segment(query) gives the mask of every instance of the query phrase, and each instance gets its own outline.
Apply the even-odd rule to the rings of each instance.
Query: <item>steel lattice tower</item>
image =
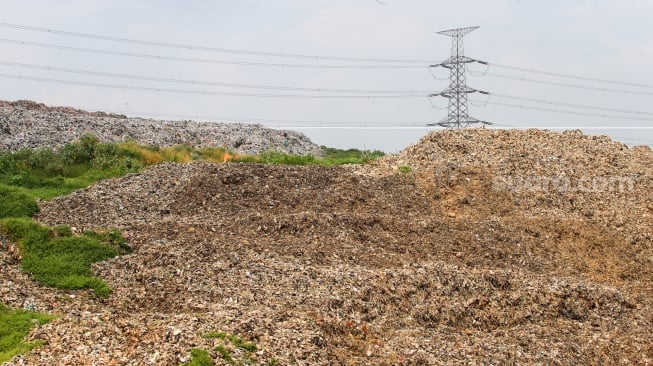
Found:
[[[450,58],[439,64],[430,65],[430,67],[443,67],[450,70],[450,84],[448,88],[439,93],[432,94],[428,97],[439,96],[448,98],[448,116],[440,122],[428,125],[438,125],[449,128],[456,129],[463,128],[476,123],[488,124],[490,123],[469,117],[468,108],[468,94],[477,92],[483,94],[489,94],[489,93],[471,88],[466,85],[466,64],[476,62],[483,64],[487,64],[486,62],[480,61],[464,56],[464,48],[463,37],[467,34],[479,28],[480,27],[469,27],[467,28],[459,28],[438,32],[438,34],[444,35],[452,37],[451,54]]]

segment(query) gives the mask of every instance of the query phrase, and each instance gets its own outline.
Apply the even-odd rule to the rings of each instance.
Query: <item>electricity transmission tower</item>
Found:
[[[448,98],[448,116],[440,122],[429,124],[427,126],[433,126],[437,125],[453,129],[464,128],[476,123],[487,124],[491,123],[469,117],[468,111],[468,100],[467,95],[473,93],[490,94],[487,92],[478,90],[471,88],[466,85],[466,64],[476,62],[487,65],[487,62],[477,60],[464,56],[464,50],[463,37],[467,34],[475,30],[480,27],[469,27],[467,28],[459,28],[438,32],[438,34],[444,35],[452,37],[451,57],[439,64],[430,65],[430,67],[443,67],[450,70],[450,84],[448,88],[438,93],[429,95],[429,97],[438,96]]]

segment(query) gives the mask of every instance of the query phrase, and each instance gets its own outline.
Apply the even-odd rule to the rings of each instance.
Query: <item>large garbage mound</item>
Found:
[[[0,101],[0,150],[15,151],[24,148],[57,147],[76,140],[88,133],[98,136],[102,142],[119,142],[130,139],[145,145],[169,146],[186,144],[197,147],[216,146],[240,153],[252,154],[273,150],[302,155],[310,154],[321,155],[321,149],[303,134],[293,131],[269,129],[259,124],[227,123],[158,120],[138,118],[129,118],[124,115],[100,112],[89,112],[69,107],[52,107],[30,101],[20,101],[12,102]]]
[[[403,165],[413,168],[425,184],[432,186],[456,212],[466,208],[476,211],[483,208],[488,216],[504,208],[481,204],[461,205],[461,201],[483,200],[487,194],[509,193],[509,205],[530,218],[578,219],[588,224],[607,229],[620,235],[630,244],[651,248],[653,227],[653,152],[649,146],[628,147],[605,136],[588,136],[577,130],[560,133],[543,130],[506,130],[470,129],[458,131],[445,131],[429,134],[418,143],[393,156],[389,156],[379,162],[376,171],[391,171]]]
[[[111,298],[100,301],[85,293],[71,300],[58,292],[37,287],[10,266],[4,272],[21,290],[2,284],[2,300],[19,307],[26,298],[34,308],[64,314],[59,319],[34,331],[33,336],[48,342],[13,364],[175,364],[188,360],[191,347],[206,348],[217,363],[228,364],[215,350],[215,341],[201,336],[217,329],[257,342],[258,350],[254,356],[261,364],[276,359],[282,364],[504,364],[647,364],[653,360],[653,259],[651,222],[641,215],[651,215],[651,151],[578,135],[542,132],[551,143],[556,142],[568,171],[554,164],[536,170],[542,141],[523,145],[523,155],[507,161],[499,147],[518,143],[536,132],[492,132],[479,130],[433,133],[408,150],[371,166],[326,168],[248,164],[161,164],[139,174],[103,181],[87,189],[42,204],[38,219],[50,225],[68,224],[79,230],[117,226],[128,236],[135,252],[95,265],[96,272],[116,290]],[[545,176],[556,174],[636,174],[632,189],[608,192],[550,191],[522,191],[514,181],[508,190],[499,175],[532,173]],[[564,200],[578,200],[595,211],[591,214]],[[593,153],[573,159],[583,144]],[[392,169],[403,164],[414,171],[405,175]],[[612,213],[622,224],[602,221]],[[478,159],[463,160],[475,153]]]

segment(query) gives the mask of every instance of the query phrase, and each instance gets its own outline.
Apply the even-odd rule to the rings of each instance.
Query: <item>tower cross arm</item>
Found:
[[[428,97],[433,97],[440,96],[450,98],[454,97],[455,95],[464,94],[478,93],[486,95],[490,95],[490,93],[485,91],[475,89],[468,87],[464,87],[466,88],[456,89],[448,88],[438,93],[429,94]]]
[[[479,26],[475,26],[471,27],[461,28],[451,29],[447,30],[438,32],[436,33],[438,34],[455,37],[460,37],[465,35],[479,28]]]
[[[448,58],[448,59],[440,63],[434,64],[429,65],[429,67],[444,67],[449,69],[453,67],[453,66],[457,64],[470,63],[477,63],[485,65],[488,65],[489,63],[485,61],[479,60],[464,56],[460,56],[458,57],[452,58]]]

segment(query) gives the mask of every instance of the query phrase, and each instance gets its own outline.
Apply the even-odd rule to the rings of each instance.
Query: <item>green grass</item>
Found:
[[[31,328],[37,325],[43,325],[56,317],[23,310],[10,310],[0,302],[0,363],[10,360],[13,356],[27,352],[43,343],[39,341],[29,342],[25,342],[24,339]]]
[[[0,194],[9,198],[0,204],[0,217],[20,217],[34,215],[35,199],[48,200],[88,186],[100,180],[137,172],[148,166],[165,162],[185,163],[198,160],[220,162],[231,159],[235,156],[221,147],[194,148],[188,145],[180,145],[162,148],[157,146],[144,146],[132,141],[117,143],[100,143],[98,137],[88,134],[83,136],[77,141],[69,143],[58,149],[43,148],[35,149],[23,149],[16,152],[0,152]],[[308,155],[292,155],[274,151],[248,156],[237,156],[232,161],[243,162],[254,162],[270,164],[305,165],[321,165],[326,166],[346,164],[362,164],[370,162],[384,155],[382,151],[375,151],[351,149],[346,150],[331,148],[322,146],[323,156],[319,157]]]
[[[399,172],[403,174],[409,174],[412,170],[412,168],[408,166],[399,166],[398,169]]]
[[[0,184],[0,197],[3,197],[0,201],[0,218],[13,217],[30,217],[36,213],[40,209],[35,199],[25,190],[18,187],[14,187]]]
[[[211,331],[207,333],[202,337],[209,339],[226,339],[228,338],[228,334],[226,332],[218,331]]]
[[[242,365],[243,362],[236,362],[233,357],[229,347],[229,344],[237,349],[243,350],[239,353],[243,358],[244,364],[257,364],[257,361],[252,357],[252,353],[257,351],[256,343],[244,341],[241,337],[221,331],[212,331],[205,334],[203,337],[209,339],[217,339],[222,340],[224,344],[220,344],[216,346],[215,350],[227,363],[235,365]]]
[[[182,365],[186,366],[210,366],[215,365],[213,361],[210,357],[208,351],[197,348],[191,349],[191,354],[192,358],[191,361],[187,362]]]
[[[270,151],[255,155],[237,157],[233,162],[248,163],[278,164],[287,165],[316,165],[327,166],[349,164],[364,164],[375,160],[384,155],[382,151],[374,151],[351,149],[345,150],[323,147],[324,156],[318,157],[311,155],[293,155],[275,151]]]
[[[105,260],[128,252],[125,240],[116,229],[102,232],[87,232],[81,235],[72,235],[70,229],[64,226],[59,226],[55,229],[50,229],[28,218],[8,218],[0,220],[0,230],[18,243],[22,255],[21,266],[23,271],[31,276],[33,280],[51,287],[66,289],[92,289],[97,294],[107,298],[112,292],[111,288],[103,281],[94,275],[90,267],[93,263]]]
[[[221,356],[224,360],[230,364],[234,364],[235,362],[232,356],[231,357],[231,352],[223,345],[217,345],[216,350]]]
[[[204,335],[204,338],[211,339],[218,339],[227,340],[231,342],[235,346],[248,352],[256,352],[256,344],[253,342],[246,342],[239,336],[220,331],[211,331]]]

